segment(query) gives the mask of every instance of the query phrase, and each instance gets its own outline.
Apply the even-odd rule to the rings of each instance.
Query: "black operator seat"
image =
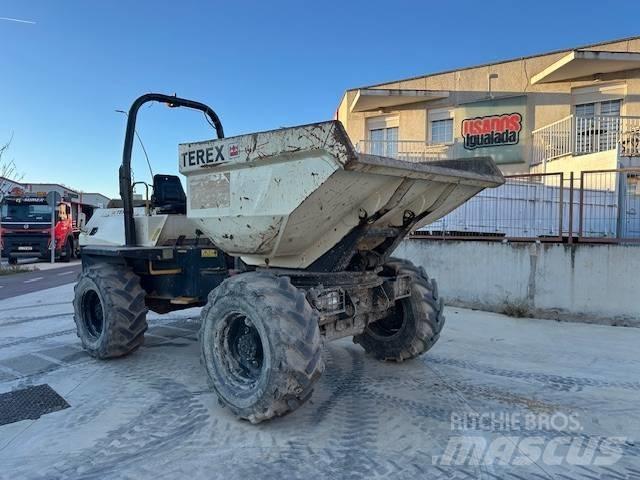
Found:
[[[151,204],[157,214],[186,214],[186,196],[179,177],[174,175],[156,174],[153,178],[153,194],[151,198]]]

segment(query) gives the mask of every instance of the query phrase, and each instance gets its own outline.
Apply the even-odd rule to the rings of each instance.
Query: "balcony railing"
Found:
[[[359,153],[369,154],[394,158],[416,162],[425,162],[445,159],[449,158],[450,150],[453,146],[449,144],[429,143],[431,142],[408,140],[389,141],[367,140],[363,140],[358,143],[356,147]]]
[[[634,116],[579,116],[571,115],[532,132],[532,165],[537,165],[565,155],[582,155],[615,149],[619,143],[622,156],[640,156],[640,117]]]

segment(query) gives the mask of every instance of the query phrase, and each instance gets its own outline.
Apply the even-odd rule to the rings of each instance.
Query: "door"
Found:
[[[369,132],[369,137],[371,145],[370,152],[371,154],[376,155],[397,158],[398,150],[398,127],[392,127],[386,128],[371,129]]]
[[[585,154],[615,149],[619,140],[621,125],[621,112],[622,100],[618,99],[614,100],[610,100],[580,104],[575,106],[575,132],[576,154]]]
[[[599,141],[599,150],[602,151],[614,149],[618,143],[621,126],[621,120],[620,116],[621,112],[621,100],[611,100],[607,101],[599,102],[600,112]]]

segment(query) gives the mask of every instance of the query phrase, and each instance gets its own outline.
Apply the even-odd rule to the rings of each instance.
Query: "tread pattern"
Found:
[[[417,267],[410,261],[396,258],[392,258],[385,266],[393,271],[398,275],[410,275],[412,279],[412,296],[399,301],[405,302],[405,308],[410,308],[412,313],[411,318],[407,321],[413,323],[404,332],[400,332],[401,337],[388,341],[374,335],[368,330],[361,334],[354,337],[354,342],[360,344],[366,351],[378,359],[400,362],[417,357],[430,349],[437,341],[445,323],[443,299],[439,295],[436,279],[430,279],[422,267]]]
[[[267,272],[248,272],[229,278],[210,293],[208,303],[202,310],[200,336],[203,361],[212,387],[218,395],[220,402],[228,407],[238,416],[255,423],[285,414],[297,408],[310,398],[314,384],[325,370],[322,355],[322,342],[318,325],[318,314],[309,304],[303,292],[292,285],[289,277],[277,277]],[[214,358],[205,351],[213,346],[202,340],[207,338],[207,332],[220,316],[219,307],[222,301],[230,299],[242,310],[242,304],[249,303],[263,313],[260,318],[251,318],[252,323],[261,322],[274,355],[272,364],[275,369],[263,394],[249,408],[240,408],[221,393],[229,386],[218,385],[212,372],[216,367],[209,359]]]
[[[77,329],[77,334],[87,352],[94,357],[103,359],[123,356],[132,352],[142,345],[144,341],[144,333],[148,327],[146,316],[148,310],[145,304],[145,292],[140,285],[139,277],[132,272],[128,267],[113,265],[92,266],[82,272],[75,287],[74,308],[74,319]],[[98,340],[92,339],[85,326],[83,318],[82,303],[83,295],[89,290],[94,290],[98,292],[103,302],[104,328]]]

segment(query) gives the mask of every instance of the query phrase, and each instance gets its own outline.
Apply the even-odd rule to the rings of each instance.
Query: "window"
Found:
[[[576,147],[577,153],[590,153],[614,149],[619,139],[619,132],[621,125],[620,119],[622,100],[617,99],[613,100],[609,100],[579,104],[575,105],[576,123]]]
[[[1,210],[1,216],[3,221],[12,222],[50,222],[52,209],[48,204],[33,204],[19,203],[11,201],[3,204]]]
[[[600,114],[606,116],[620,116],[621,110],[621,106],[622,100],[609,100],[600,102]]]
[[[595,114],[595,103],[588,103],[584,104],[576,105],[575,110],[575,112],[576,116],[583,117],[593,117]]]
[[[428,113],[428,142],[435,144],[451,144],[454,140],[453,127],[454,129],[454,121],[453,110],[448,108],[441,108],[437,109],[431,109]]]
[[[440,143],[444,144],[453,142],[453,119],[449,118],[450,119],[435,120],[431,121],[431,143]]]
[[[576,116],[583,117],[591,117],[599,115],[604,116],[620,116],[622,100],[617,99],[615,100],[609,100],[598,102],[579,104],[575,105],[575,110]]]
[[[390,128],[372,129],[370,132],[371,147],[370,152],[374,155],[393,157],[397,156],[398,127],[392,127]]]

